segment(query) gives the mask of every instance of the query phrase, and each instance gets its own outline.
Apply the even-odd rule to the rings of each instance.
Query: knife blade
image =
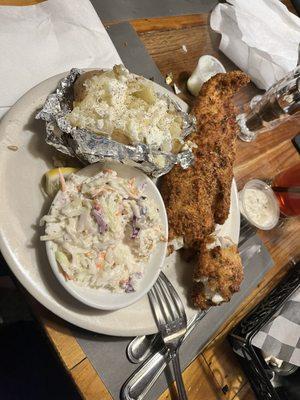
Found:
[[[140,366],[125,382],[121,390],[121,400],[142,400],[151,388],[171,360],[171,356],[166,347],[163,344],[160,349],[146,360]],[[198,312],[194,318],[190,322],[183,340],[183,343],[191,333],[199,321],[206,315],[208,310]]]

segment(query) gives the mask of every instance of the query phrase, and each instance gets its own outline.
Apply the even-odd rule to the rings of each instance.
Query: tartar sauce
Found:
[[[252,221],[254,223],[260,226],[265,227],[271,225],[276,217],[276,210],[269,197],[266,193],[259,189],[251,188],[245,190],[243,196],[243,203],[245,211],[247,215]]]

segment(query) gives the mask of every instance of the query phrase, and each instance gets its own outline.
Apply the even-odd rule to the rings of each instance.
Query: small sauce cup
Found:
[[[280,213],[278,201],[271,187],[261,180],[254,179],[249,181],[239,193],[239,201],[240,211],[245,218],[254,226],[262,230],[270,230],[278,224]]]

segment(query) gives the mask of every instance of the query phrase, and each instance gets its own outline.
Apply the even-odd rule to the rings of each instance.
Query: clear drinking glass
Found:
[[[250,110],[237,116],[237,122],[240,128],[239,137],[242,140],[248,142],[252,141],[256,138],[257,134],[272,129],[280,124],[284,120],[291,116],[300,110],[300,66],[297,66],[296,68],[269,89],[264,95],[254,97],[250,103]]]

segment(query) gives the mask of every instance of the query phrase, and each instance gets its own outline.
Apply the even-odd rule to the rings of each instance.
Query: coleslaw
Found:
[[[151,254],[159,241],[165,241],[158,209],[155,203],[144,194],[145,184],[137,186],[134,178],[126,179],[119,177],[114,170],[105,170],[90,178],[86,179],[73,174],[68,181],[63,183],[62,188],[54,202],[49,214],[42,218],[41,224],[46,223],[45,235],[41,236],[41,240],[50,241],[58,264],[66,279],[86,287],[108,289],[113,292],[131,292],[137,289],[139,281],[143,275],[144,268]]]

